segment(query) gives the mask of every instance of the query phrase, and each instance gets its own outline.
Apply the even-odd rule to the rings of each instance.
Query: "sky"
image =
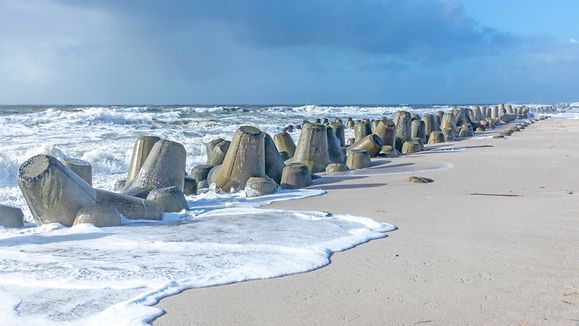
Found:
[[[465,104],[510,102],[523,103],[553,103],[579,101],[579,1],[461,0],[190,0],[0,0],[0,103],[5,104],[405,104]]]

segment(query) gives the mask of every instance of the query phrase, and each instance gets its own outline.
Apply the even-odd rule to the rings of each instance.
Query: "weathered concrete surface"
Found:
[[[142,166],[146,160],[155,143],[161,139],[159,137],[151,136],[142,136],[137,139],[135,143],[131,160],[127,177],[126,185],[129,186],[138,174]]]
[[[257,128],[250,126],[241,126],[234,135],[228,152],[223,163],[219,169],[213,176],[217,188],[225,192],[229,192],[233,189],[238,190],[244,189],[246,181],[251,177],[263,177],[265,174],[265,147],[264,143],[265,135]]]
[[[162,210],[159,204],[145,199],[131,196],[120,193],[115,193],[97,189],[96,192],[96,202],[98,204],[115,208],[120,213],[128,219],[139,220],[162,220]]]
[[[175,186],[182,190],[184,185],[186,154],[185,148],[179,143],[168,140],[161,139],[154,144],[147,158],[143,164],[138,174],[130,185],[122,192],[128,195],[144,198],[153,190],[168,187]]]
[[[38,155],[31,158],[22,164],[17,175],[17,182],[31,211],[33,218],[39,226],[46,223],[60,223],[66,226],[72,226],[77,212],[81,207],[96,204],[96,192],[88,183],[53,156],[45,155]]]
[[[2,205],[0,205],[0,226],[5,227],[14,228],[18,228],[23,226],[24,220],[24,216],[22,211],[20,208]]]

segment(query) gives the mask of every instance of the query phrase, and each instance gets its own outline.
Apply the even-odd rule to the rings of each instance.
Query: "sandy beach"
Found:
[[[425,152],[394,159],[384,159],[371,170],[377,175],[353,178],[322,178],[313,186],[328,190],[325,196],[275,203],[265,208],[326,211],[367,217],[399,227],[388,236],[333,255],[331,264],[316,271],[272,279],[260,280],[207,288],[193,289],[165,299],[158,306],[167,312],[155,321],[154,325],[503,325],[579,325],[579,221],[577,215],[579,208],[579,143],[577,139],[579,120],[552,120],[539,122],[505,139],[469,139],[455,144],[456,151]],[[411,174],[435,179],[432,184],[416,184],[405,182]],[[402,174],[394,172],[430,169],[430,171]]]

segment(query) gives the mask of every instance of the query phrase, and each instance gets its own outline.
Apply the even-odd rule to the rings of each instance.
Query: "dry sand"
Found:
[[[443,167],[445,162],[454,164],[452,169],[419,173],[375,175],[361,178],[337,179],[320,186],[328,191],[326,196],[272,204],[272,208],[328,211],[369,217],[400,227],[386,238],[373,241],[334,255],[330,265],[308,273],[193,290],[163,300],[158,306],[168,312],[155,321],[155,325],[516,325],[579,325],[579,120],[547,120],[536,124],[506,139],[472,139],[456,143],[456,147],[467,147],[463,152],[426,153],[399,158],[375,168],[375,172]],[[410,174],[433,178],[436,182],[429,184],[409,184],[405,180]],[[483,193],[516,194],[520,197],[473,196],[474,192]]]

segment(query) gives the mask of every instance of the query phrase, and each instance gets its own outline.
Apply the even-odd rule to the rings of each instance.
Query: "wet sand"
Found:
[[[382,159],[364,176],[350,176],[319,179],[317,186],[329,192],[324,196],[272,204],[271,208],[325,211],[363,216],[395,225],[399,228],[388,236],[333,255],[331,264],[316,271],[272,279],[252,281],[216,287],[189,290],[164,300],[157,306],[168,312],[155,321],[154,325],[525,325],[579,325],[579,120],[547,120],[535,124],[507,139],[471,139],[454,144],[465,150],[429,152],[393,159]],[[404,180],[411,175],[428,177],[436,180],[430,184],[411,184]]]

